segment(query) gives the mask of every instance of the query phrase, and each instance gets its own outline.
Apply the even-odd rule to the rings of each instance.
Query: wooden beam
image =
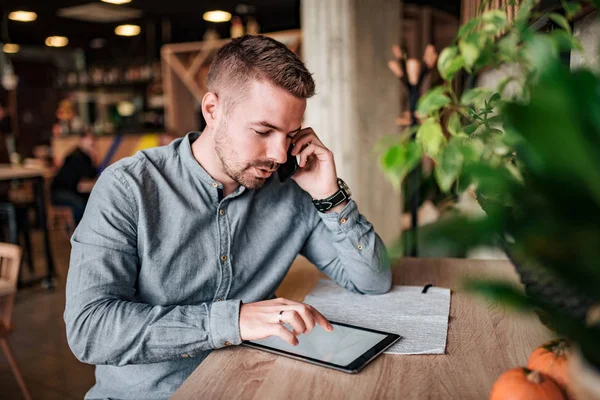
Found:
[[[186,86],[179,78],[167,60],[173,55],[163,51],[162,56],[162,70],[165,101],[166,126],[168,131],[176,135],[181,135],[193,130],[198,129],[198,123],[195,110],[195,99]]]
[[[212,53],[213,53],[214,49],[208,49],[204,50],[200,50],[196,55],[193,60],[187,72],[189,76],[193,79],[200,68],[205,62]]]
[[[191,93],[198,102],[201,102],[204,96],[205,92],[192,77],[189,76],[185,67],[182,62],[178,59],[176,54],[169,54],[165,59],[168,65],[172,68],[175,73],[186,85]]]
[[[163,46],[163,50],[168,52],[177,53],[194,52],[202,49],[206,49],[208,45],[213,48],[219,48],[230,41],[232,39],[223,39],[211,41],[190,42],[184,43],[168,44]],[[271,33],[265,33],[264,36],[267,36],[279,41],[283,42],[297,38],[301,41],[302,35],[301,30],[286,30],[288,31],[283,31]]]

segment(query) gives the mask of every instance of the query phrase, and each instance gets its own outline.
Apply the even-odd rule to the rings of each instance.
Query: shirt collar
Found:
[[[194,157],[191,146],[194,141],[198,139],[202,132],[194,131],[189,133],[183,138],[183,142],[179,149],[180,156],[188,168],[192,171],[194,175],[199,177],[201,181],[209,185],[214,188],[223,189],[223,184],[213,179],[209,174]],[[240,185],[232,195],[236,196],[244,192],[246,188],[244,186]]]
[[[191,144],[200,137],[201,132],[190,132],[183,138],[183,142],[179,149],[180,156],[187,167],[193,172],[195,176],[199,177],[203,182],[207,183],[212,186],[222,188],[222,184],[213,179],[208,173],[200,164],[195,158],[193,154]]]

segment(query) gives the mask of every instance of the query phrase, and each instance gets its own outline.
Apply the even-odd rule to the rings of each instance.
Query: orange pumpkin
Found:
[[[491,389],[490,400],[565,400],[563,393],[559,386],[549,377],[538,371],[533,371],[527,368],[519,367],[508,370],[499,376]]]
[[[537,370],[551,377],[561,388],[566,393],[568,393],[569,376],[568,367],[568,359],[569,345],[567,341],[563,339],[557,339],[542,345],[534,350],[528,361],[527,367],[533,370]]]

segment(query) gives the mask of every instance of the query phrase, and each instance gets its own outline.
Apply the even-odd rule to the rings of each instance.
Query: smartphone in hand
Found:
[[[281,165],[278,169],[278,174],[280,182],[284,182],[294,174],[298,168],[297,158],[291,154],[294,145],[291,143],[287,153],[287,159],[285,163]]]

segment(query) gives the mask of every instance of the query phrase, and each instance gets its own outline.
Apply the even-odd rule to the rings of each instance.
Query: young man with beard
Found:
[[[207,125],[203,133],[191,133],[167,146],[142,151],[107,168],[96,183],[82,221],[73,236],[65,316],[69,346],[82,362],[96,364],[96,383],[85,398],[146,399],[168,398],[213,349],[276,335],[292,344],[318,324],[331,332],[330,323],[312,306],[273,296],[297,255],[302,254],[340,285],[354,292],[366,294],[386,293],[391,285],[391,273],[383,243],[349,197],[347,188],[337,176],[333,155],[310,128],[301,127],[307,99],[315,93],[314,81],[302,62],[282,44],[260,35],[235,39],[218,51],[210,70],[202,110]],[[280,183],[276,171],[287,159],[287,150],[294,143],[293,156],[299,155],[299,169],[292,178]],[[294,330],[289,332],[281,323],[290,324]]]

